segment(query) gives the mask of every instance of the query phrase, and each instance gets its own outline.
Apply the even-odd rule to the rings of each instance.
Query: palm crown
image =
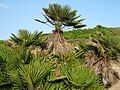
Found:
[[[31,45],[36,45],[41,43],[40,39],[39,39],[42,33],[43,32],[34,31],[36,32],[32,33],[26,30],[19,30],[18,35],[11,34],[13,35],[10,37],[13,42],[15,42],[15,44],[20,45],[22,45],[24,47],[29,47]]]
[[[49,7],[47,8],[43,8],[44,14],[45,12],[44,17],[45,17],[47,22],[39,21],[41,20],[35,19],[35,20],[40,22],[43,23],[49,23],[55,27],[55,30],[60,30],[64,27],[67,26],[71,26],[75,28],[80,28],[85,26],[86,25],[82,25],[81,22],[82,21],[85,19],[78,19],[80,16],[81,15],[77,16],[77,10],[73,10],[68,6],[67,5],[63,6],[62,6],[58,4],[49,4]]]

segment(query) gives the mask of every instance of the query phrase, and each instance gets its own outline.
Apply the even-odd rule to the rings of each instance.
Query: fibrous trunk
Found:
[[[92,52],[88,52],[86,55],[86,61],[89,66],[94,70],[95,70],[96,74],[100,76],[101,80],[102,80],[104,85],[107,87],[108,87],[115,84],[115,82],[116,84],[119,79],[120,79],[118,74],[119,73],[115,71],[112,67],[110,61],[111,61],[108,57],[104,56],[97,57],[94,53],[95,52],[90,51]]]
[[[57,55],[62,55],[66,52],[68,52],[72,50],[74,48],[69,44],[68,44],[66,40],[63,36],[62,34],[63,32],[59,30],[54,30],[53,32],[53,36],[49,41],[48,39],[47,48],[48,49],[50,53]]]

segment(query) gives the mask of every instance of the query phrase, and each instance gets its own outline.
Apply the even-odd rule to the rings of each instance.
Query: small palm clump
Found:
[[[11,34],[13,35],[9,38],[11,38],[11,42],[12,41],[17,45],[19,45],[23,47],[24,48],[26,48],[32,45],[39,46],[40,45],[42,41],[41,42],[40,37],[42,33],[43,32],[39,32],[37,31],[33,33],[32,33],[26,30],[19,30],[18,35]]]
[[[72,10],[69,6],[65,5],[67,6],[62,6],[58,4],[50,4],[48,8],[43,8],[44,13],[45,13],[44,17],[46,18],[46,22],[41,21],[37,19],[35,19],[36,21],[46,24],[48,23],[52,25],[52,27],[53,25],[55,30],[53,30],[53,37],[49,40],[48,41],[47,45],[47,49],[54,54],[60,55],[71,50],[72,48],[66,41],[64,37],[62,35],[63,32],[62,29],[67,26],[75,28],[80,28],[85,26],[87,25],[82,25],[81,22],[82,21],[85,19],[77,19],[81,16],[77,16],[76,12],[77,14],[77,11],[76,10]]]
[[[7,41],[7,45],[8,44],[11,46],[15,45],[13,46],[16,47],[14,46],[22,48],[23,52],[27,54],[26,55],[30,56],[28,55],[33,54],[36,56],[38,56],[38,55],[43,47],[43,43],[44,44],[42,40],[41,41],[42,32],[38,32],[38,31],[33,32],[33,33],[26,30],[19,30],[18,35],[12,34],[12,36],[11,36],[9,41]]]
[[[47,78],[48,81],[46,82],[44,87],[46,87],[43,89],[48,90],[104,90],[103,86],[102,86],[101,82],[98,77],[93,71],[94,70],[92,70],[84,64],[83,60],[79,60],[79,56],[78,53],[65,53],[64,57],[61,58],[60,56],[56,56],[56,55],[50,60],[53,60],[55,64],[51,71],[50,75]]]
[[[87,45],[88,53],[87,51],[86,58],[87,64],[91,66],[101,78],[103,81],[103,82],[106,86],[110,86],[115,84],[117,81],[118,80],[120,79],[118,73],[112,68],[113,60],[115,63],[116,58],[117,60],[119,55],[120,51],[119,53],[119,48],[120,42],[117,37],[112,37],[112,38],[108,35],[104,35],[101,33],[98,34],[98,35],[93,38],[94,37],[91,37]],[[111,63],[112,61],[112,64]]]

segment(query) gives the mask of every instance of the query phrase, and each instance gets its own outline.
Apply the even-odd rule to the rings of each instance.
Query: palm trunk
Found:
[[[48,39],[47,48],[48,49],[50,53],[57,55],[62,55],[66,52],[68,52],[72,50],[72,46],[66,42],[66,41],[62,34],[63,32],[60,30],[54,30],[53,32],[53,36],[49,41]]]
[[[94,52],[88,52],[86,55],[86,63],[94,70],[96,74],[100,76],[100,78],[105,86],[108,87],[112,85],[116,84],[119,79],[119,76],[117,72],[111,67],[110,58],[106,56],[100,55],[102,56],[97,57]]]

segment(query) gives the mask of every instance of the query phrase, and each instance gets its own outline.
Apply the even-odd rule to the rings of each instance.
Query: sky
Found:
[[[90,28],[94,27],[99,24],[108,27],[119,27],[120,25],[120,0],[0,0],[0,40],[5,40],[9,38],[11,34],[12,33],[17,34],[18,30],[21,29],[26,29],[32,32],[37,30],[38,31],[43,31],[43,33],[50,33],[53,29],[47,26],[34,21],[35,18],[37,18],[41,20],[45,20],[42,14],[43,14],[42,8],[48,7],[48,5],[54,3],[58,3],[62,5],[68,5],[72,8],[77,10],[78,12],[77,14],[82,16],[80,17],[86,19],[84,20],[86,21],[82,22],[88,26],[85,28]]]

